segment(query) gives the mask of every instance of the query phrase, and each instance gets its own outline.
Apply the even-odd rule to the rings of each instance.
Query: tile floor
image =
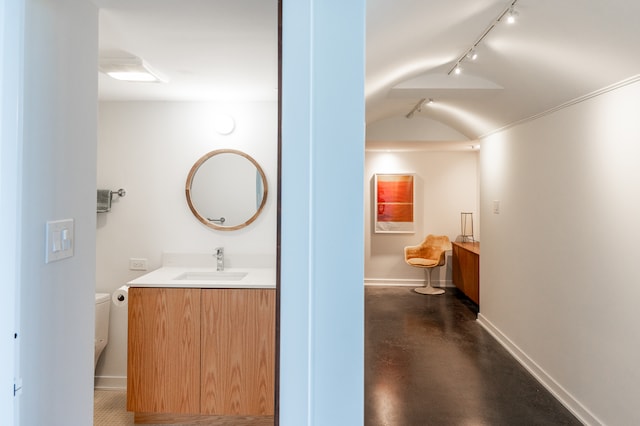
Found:
[[[126,391],[122,390],[94,390],[94,426],[123,426],[134,425],[133,414],[126,411]]]

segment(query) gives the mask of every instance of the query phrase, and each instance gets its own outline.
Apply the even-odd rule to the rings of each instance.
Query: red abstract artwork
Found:
[[[376,232],[413,232],[414,212],[414,176],[405,174],[377,174],[375,177],[376,215],[375,219],[376,225]]]

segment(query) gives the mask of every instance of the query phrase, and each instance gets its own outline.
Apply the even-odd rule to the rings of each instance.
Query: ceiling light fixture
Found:
[[[507,16],[507,22],[508,24],[512,24],[515,23],[518,13],[514,8],[513,5],[509,10]]]
[[[143,82],[166,83],[168,79],[150,66],[147,62],[140,58],[135,56],[124,56],[120,57],[108,57],[100,58],[99,63],[99,70],[105,74],[113,78],[121,81],[138,82]]]
[[[422,107],[424,104],[426,100],[426,98],[422,98],[412,109],[405,117],[408,119],[411,119],[415,113],[416,111],[420,112]]]
[[[515,5],[518,0],[510,0],[508,5],[490,24],[476,40],[469,49],[464,52],[457,60],[447,73],[448,76],[454,73],[457,75],[461,72],[460,64],[467,58],[473,60],[477,59],[477,47],[483,40],[504,17],[507,16],[507,22],[512,23],[518,15],[518,13],[515,9]]]

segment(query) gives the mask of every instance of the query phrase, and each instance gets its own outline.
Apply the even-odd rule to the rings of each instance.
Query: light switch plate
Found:
[[[70,257],[72,257],[74,253],[74,219],[63,219],[65,220],[47,221],[46,226],[46,240],[45,263],[56,261]]]

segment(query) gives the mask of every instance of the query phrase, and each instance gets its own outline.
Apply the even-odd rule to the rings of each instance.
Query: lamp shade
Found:
[[[473,220],[473,214],[470,212],[461,212],[461,235],[462,241],[474,241]]]

